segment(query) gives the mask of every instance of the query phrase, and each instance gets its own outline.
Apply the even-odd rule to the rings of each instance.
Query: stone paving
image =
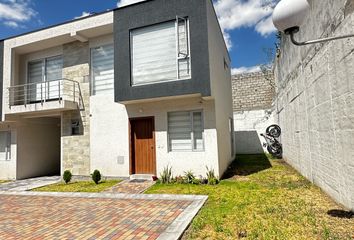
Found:
[[[119,193],[124,193],[137,194],[142,193],[147,189],[155,184],[155,182],[154,181],[146,180],[137,179],[133,180],[125,180],[121,182],[109,189],[104,192]]]
[[[207,199],[207,196],[166,195],[120,194],[98,193],[54,193],[14,192],[0,192],[0,233],[1,239],[123,239],[179,239],[181,235]]]
[[[50,177],[41,177],[33,178],[22,180],[18,180],[0,184],[0,191],[17,191],[15,192],[23,191],[27,191],[36,188],[41,187],[59,182],[61,178],[59,177],[61,176],[52,176]]]

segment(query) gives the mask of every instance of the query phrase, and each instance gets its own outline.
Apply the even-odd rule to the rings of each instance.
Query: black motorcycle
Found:
[[[266,143],[264,143],[264,147],[266,147],[269,153],[273,156],[277,158],[282,158],[282,154],[283,152],[282,148],[282,144],[276,139],[279,138],[281,134],[281,128],[277,125],[271,125],[266,129],[266,133],[264,134],[259,134],[266,139]]]

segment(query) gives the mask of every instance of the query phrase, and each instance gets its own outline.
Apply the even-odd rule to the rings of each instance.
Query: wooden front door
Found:
[[[130,170],[131,174],[156,174],[155,144],[155,137],[154,120],[153,116],[148,118],[144,118],[130,119],[130,128],[131,132],[130,137],[131,161],[131,165]]]

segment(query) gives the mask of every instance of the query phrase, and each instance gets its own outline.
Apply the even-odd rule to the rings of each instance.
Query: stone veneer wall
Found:
[[[275,95],[274,82],[274,76],[271,70],[264,73],[260,72],[239,74],[233,76],[232,79],[233,108],[234,112],[254,110],[267,109],[271,108],[273,100]]]
[[[88,43],[82,43],[77,41],[77,42],[66,44],[63,47],[63,78],[73,80],[79,82],[84,103],[84,110],[69,111],[62,114],[62,171],[71,170],[74,175],[90,175],[90,100],[89,102],[90,94],[90,86],[88,81],[90,72],[89,62],[90,60],[90,51]],[[79,120],[81,127],[80,135],[76,135],[72,136],[72,120]]]
[[[282,139],[285,159],[311,181],[320,187],[337,201],[354,211],[354,61],[354,37],[325,43],[299,47],[292,44],[287,36],[282,36],[281,53],[277,60],[275,73],[278,91],[277,103],[279,123],[283,130]],[[302,26],[300,32],[295,37],[300,41],[316,38],[338,36],[354,32],[354,0],[338,0],[334,1],[312,0],[310,13],[305,20],[306,24]]]

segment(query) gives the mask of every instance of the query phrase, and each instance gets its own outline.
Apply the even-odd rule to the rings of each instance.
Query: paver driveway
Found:
[[[103,194],[59,193],[20,193],[0,192],[0,233],[1,239],[120,239],[178,239],[205,201],[206,196],[178,196]]]

